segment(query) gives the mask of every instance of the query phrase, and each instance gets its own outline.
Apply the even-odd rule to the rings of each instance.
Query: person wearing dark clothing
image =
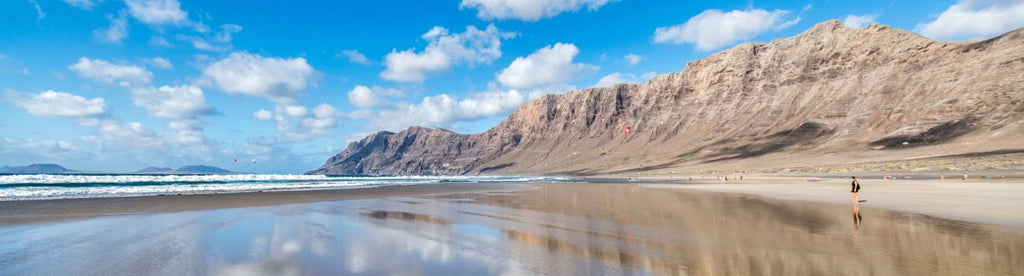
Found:
[[[855,176],[851,176],[852,181],[851,184],[851,191],[854,203],[858,203],[860,202],[858,193],[860,189],[860,185],[858,181]]]

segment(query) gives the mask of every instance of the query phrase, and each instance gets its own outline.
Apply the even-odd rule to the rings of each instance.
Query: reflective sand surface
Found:
[[[454,274],[583,274],[731,275],[742,274],[850,275],[991,275],[1024,273],[1024,233],[1021,229],[962,222],[870,208],[869,202],[860,207],[774,200],[759,197],[650,188],[619,184],[544,184],[534,189],[511,192],[478,192],[436,196],[415,196],[162,213],[104,216],[78,220],[5,225],[0,227],[0,274],[215,274],[219,275]]]

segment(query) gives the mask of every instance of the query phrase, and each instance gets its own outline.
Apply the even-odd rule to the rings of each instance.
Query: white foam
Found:
[[[394,185],[409,185],[448,182],[517,182],[564,181],[570,178],[542,177],[489,176],[398,176],[380,177],[362,176],[356,177],[311,175],[237,174],[235,175],[0,175],[0,201],[79,198],[122,197],[189,194],[241,193],[245,192],[332,189],[340,189]]]

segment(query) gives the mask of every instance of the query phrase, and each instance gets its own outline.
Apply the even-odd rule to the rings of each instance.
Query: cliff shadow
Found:
[[[813,122],[806,122],[795,128],[790,130],[778,132],[767,137],[757,139],[752,143],[733,148],[727,147],[714,154],[708,156],[709,160],[704,161],[701,163],[710,163],[731,160],[743,159],[760,156],[779,151],[797,145],[811,145],[813,140],[834,134],[835,130],[819,123]]]
[[[493,166],[491,166],[480,169],[479,173],[486,173],[503,169],[513,166],[517,163],[513,162],[509,162],[511,163],[506,163]]]
[[[902,135],[886,137],[872,142],[868,145],[875,147],[882,147],[882,149],[897,149],[915,147],[943,143],[966,134],[972,130],[973,126],[979,119],[970,117],[960,120],[948,122],[941,125],[936,126],[916,135]]]

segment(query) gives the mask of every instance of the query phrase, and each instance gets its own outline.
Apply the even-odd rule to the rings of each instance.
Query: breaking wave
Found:
[[[35,175],[0,175],[0,201],[81,198],[124,197],[163,195],[234,193],[255,192],[363,188],[396,185],[410,185],[453,182],[463,183],[569,181],[569,178],[551,177],[485,176],[336,176],[314,175],[248,174],[216,175],[60,175],[39,174]]]

